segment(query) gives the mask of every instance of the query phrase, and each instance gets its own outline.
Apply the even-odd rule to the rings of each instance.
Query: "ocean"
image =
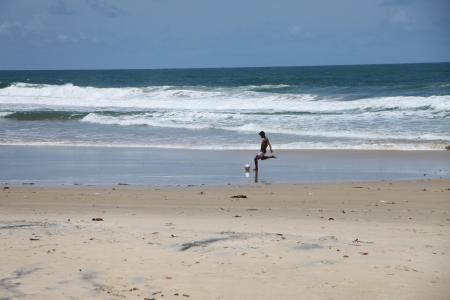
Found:
[[[227,149],[258,149],[260,140],[257,132],[265,130],[275,149],[366,149],[433,150],[443,149],[450,144],[450,63],[422,64],[292,67],[141,70],[0,71],[0,145],[92,146],[222,150]]]

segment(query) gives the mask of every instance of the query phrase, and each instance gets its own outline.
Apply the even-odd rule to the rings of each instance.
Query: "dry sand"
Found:
[[[450,299],[450,181],[434,181],[327,184],[165,188],[160,189],[123,187],[78,187],[72,188],[0,187],[0,299],[366,299]],[[240,193],[248,198],[229,198]],[[92,221],[99,217],[104,221]]]

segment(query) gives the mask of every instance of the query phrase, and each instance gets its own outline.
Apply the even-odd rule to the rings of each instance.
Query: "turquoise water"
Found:
[[[59,145],[168,148],[183,149],[257,149],[259,140],[257,133],[261,130],[267,131],[275,149],[440,149],[450,144],[450,63],[426,64],[259,68],[156,70],[63,71],[0,71],[0,145]]]

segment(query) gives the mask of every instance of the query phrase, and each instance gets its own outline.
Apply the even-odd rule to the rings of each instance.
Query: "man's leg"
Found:
[[[264,156],[259,159],[264,160],[272,158],[276,158],[276,156],[272,155],[270,156]]]
[[[258,169],[258,161],[259,157],[257,156],[255,156],[254,161],[255,165],[255,169],[253,170],[257,171]]]

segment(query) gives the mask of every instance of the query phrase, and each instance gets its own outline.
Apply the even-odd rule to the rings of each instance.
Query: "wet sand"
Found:
[[[124,183],[133,185],[152,186],[201,185],[252,184],[255,178],[253,173],[247,178],[244,173],[244,165],[253,163],[253,158],[257,151],[241,150],[185,150],[140,148],[27,146],[0,146],[0,183],[19,185],[32,183],[39,186],[84,185],[99,185],[108,186]],[[355,181],[407,180],[428,179],[450,179],[450,151],[394,151],[372,150],[276,150],[277,159],[266,160],[260,163],[259,182],[272,183],[332,182]]]
[[[167,188],[147,188],[120,186],[108,187],[77,187],[65,188],[0,186],[0,299],[450,299],[450,180],[425,181],[306,184],[289,184],[241,186]]]

